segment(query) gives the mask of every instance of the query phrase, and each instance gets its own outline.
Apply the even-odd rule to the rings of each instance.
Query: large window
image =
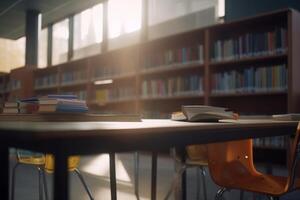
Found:
[[[79,58],[87,56],[98,53],[100,53],[100,49],[98,44],[95,48],[95,44],[102,42],[103,36],[103,8],[102,4],[99,4],[78,14],[74,16],[74,59]]]
[[[47,66],[47,57],[48,41],[48,29],[46,28],[42,30],[40,34],[38,49],[38,68],[43,68]]]
[[[150,26],[153,25],[157,24],[189,14],[199,11],[204,10],[211,7],[215,7],[217,4],[217,0],[148,0],[149,4],[149,21],[148,21]]]
[[[70,20],[66,19],[53,25],[53,33],[52,60],[52,64],[58,64],[64,62],[66,62],[68,57],[68,49],[69,29],[69,21]]]
[[[142,10],[142,0],[109,0],[108,5],[108,26],[109,38],[114,38],[119,36],[123,34],[133,32],[138,30],[141,28]]]

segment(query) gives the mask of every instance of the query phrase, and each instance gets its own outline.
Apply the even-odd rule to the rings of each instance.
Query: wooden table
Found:
[[[9,147],[22,148],[40,152],[51,153],[55,155],[54,192],[54,200],[68,200],[68,182],[67,159],[68,155],[78,155],[102,153],[110,153],[111,156],[116,152],[121,152],[143,150],[155,152],[173,147],[183,147],[189,144],[208,143],[235,140],[248,138],[265,137],[292,134],[296,132],[297,122],[282,122],[266,120],[251,120],[227,121],[220,123],[199,123],[177,122],[169,120],[144,120],[141,122],[0,122],[0,135],[1,139],[0,152],[0,191],[1,199],[8,199],[9,163]],[[115,174],[111,174],[112,178],[112,200],[116,199],[116,195]],[[151,199],[155,199],[156,183],[155,175],[153,174]]]

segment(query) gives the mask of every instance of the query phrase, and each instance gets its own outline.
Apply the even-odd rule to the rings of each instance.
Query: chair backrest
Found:
[[[207,145],[208,151],[208,160],[209,168],[211,176],[215,183],[223,187],[228,187],[232,184],[234,184],[234,181],[249,177],[258,173],[254,167],[253,160],[252,139],[247,139],[245,140],[234,141],[226,142],[209,144]]]
[[[202,163],[203,165],[207,165],[208,159],[207,150],[207,146],[205,145],[190,145],[186,147],[186,150],[188,158],[192,161],[196,161]]]
[[[46,154],[45,159],[45,169],[48,173],[52,173],[54,170],[54,164],[55,160],[53,155],[51,154]],[[75,170],[78,166],[80,161],[80,157],[78,156],[70,156],[68,159],[68,170],[71,171]]]
[[[290,190],[295,189],[295,179],[296,179],[298,174],[297,173],[300,169],[299,170],[300,150],[300,123],[299,121],[296,134],[293,142],[291,151],[291,155],[290,160],[291,158],[291,163],[289,171],[288,186],[287,190]]]

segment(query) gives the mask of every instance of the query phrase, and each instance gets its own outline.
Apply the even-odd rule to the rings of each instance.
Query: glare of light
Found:
[[[99,4],[95,6],[82,12],[81,12],[80,16],[81,24],[81,40],[84,40],[92,35],[95,37],[96,43],[100,43],[102,40],[102,27],[101,25],[103,20],[102,19],[102,14],[103,10],[102,4]],[[93,33],[90,33],[90,31],[93,31]]]
[[[81,13],[80,17],[81,23],[81,40],[84,40],[88,35],[89,28],[90,24],[91,19],[92,21],[91,13],[91,9],[88,9],[82,12]]]
[[[109,84],[113,83],[113,80],[112,79],[108,79],[106,80],[99,80],[94,82],[95,85],[102,85]]]
[[[225,0],[218,0],[218,17],[224,17],[225,15]]]
[[[115,0],[110,0],[108,3],[108,14],[109,34],[109,38],[114,38],[119,36],[123,33],[129,33],[140,29],[141,28],[142,6],[142,1],[140,0],[121,0],[123,1]]]
[[[86,172],[97,176],[108,177],[109,177],[109,171],[110,173],[109,164],[109,154],[102,154],[100,155],[95,157],[94,159],[87,163],[82,166],[81,169]],[[122,181],[131,182],[130,178],[123,164],[120,159],[116,156],[116,177],[117,179]]]
[[[69,37],[69,30],[68,19],[66,19],[58,23],[54,24],[53,29],[53,34],[54,38],[67,40]]]
[[[100,43],[102,40],[102,28],[101,24],[103,23],[102,12],[103,14],[103,8],[102,4],[97,4],[99,5],[94,6],[92,10],[92,21],[96,37],[96,43]]]

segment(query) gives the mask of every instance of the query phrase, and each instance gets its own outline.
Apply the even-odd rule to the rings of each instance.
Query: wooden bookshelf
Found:
[[[298,36],[300,32],[299,24],[300,18],[299,13],[293,10],[282,10],[228,23],[219,24],[150,41],[70,62],[35,70],[29,70],[33,75],[33,81],[22,81],[21,88],[13,88],[14,80],[25,79],[17,75],[19,71],[27,71],[19,69],[5,76],[7,81],[2,85],[10,85],[10,96],[42,95],[52,93],[79,93],[86,92],[83,96],[95,110],[102,109],[104,103],[97,99],[97,91],[105,90],[105,106],[112,108],[111,112],[117,112],[117,104],[129,104],[131,112],[142,113],[148,108],[165,112],[177,111],[184,104],[201,104],[230,107],[240,113],[247,114],[265,114],[293,112],[300,112],[300,92],[298,79],[300,58],[297,54],[300,49],[300,40]],[[264,88],[260,90],[248,90],[244,88],[235,91],[215,92],[213,80],[214,74],[228,73],[232,71],[246,74],[250,68],[253,68],[253,73],[262,68],[271,68],[283,64],[287,72],[286,88]],[[267,38],[267,44],[263,47],[267,47],[271,51],[251,52],[247,54],[230,56],[223,59],[213,60],[216,47],[224,47],[223,52],[225,56],[229,46],[234,45],[241,40],[249,40],[255,38],[266,44],[262,38]],[[278,42],[275,38],[279,35],[286,44],[279,50],[275,48]],[[38,84],[38,79],[47,83],[45,84]],[[32,92],[23,92],[23,88],[26,88]],[[248,104],[249,99],[254,106]],[[260,46],[251,49],[257,50]],[[238,49],[235,45],[233,50]],[[202,88],[193,87],[195,85]],[[269,105],[267,110],[265,105]],[[254,42],[253,46],[258,45]],[[107,81],[112,83],[106,84]]]
[[[124,112],[119,108],[125,108],[131,112],[141,113],[153,110],[158,113],[160,109],[164,113],[180,110],[182,104],[201,104],[230,107],[240,113],[247,114],[265,114],[295,112],[300,112],[300,93],[298,77],[300,73],[299,65],[300,59],[297,54],[300,49],[300,40],[298,36],[300,32],[300,18],[299,13],[293,10],[282,10],[227,23],[219,24],[137,44],[97,55],[70,62],[48,67],[44,69],[33,70],[34,80],[51,75],[57,75],[57,84],[37,86],[33,88],[33,95],[41,95],[49,93],[76,93],[86,91],[85,98],[92,109],[101,110],[105,107],[109,107],[112,112]],[[252,67],[254,71],[263,67],[270,68],[279,65],[285,65],[287,73],[286,89],[270,88],[260,91],[249,91],[245,90],[220,93],[214,93],[213,75],[217,73],[246,70]],[[229,39],[238,41],[238,37],[245,38],[253,37],[263,43],[262,37],[268,38],[268,46],[272,51],[260,53],[255,52],[244,56],[236,56],[230,59],[220,59],[216,61],[212,59],[215,53],[214,49],[218,40],[230,46]],[[286,45],[280,51],[272,45],[278,34],[286,34]],[[84,72],[84,80],[64,81],[67,73]],[[107,93],[104,100],[97,99],[97,92],[102,90]],[[180,91],[180,89],[170,92],[170,88],[174,89],[176,84],[185,88]],[[184,95],[184,93],[195,89],[197,94]],[[149,92],[150,87],[157,87],[155,92]],[[201,79],[199,87],[197,77]],[[144,91],[146,86],[148,90]]]

